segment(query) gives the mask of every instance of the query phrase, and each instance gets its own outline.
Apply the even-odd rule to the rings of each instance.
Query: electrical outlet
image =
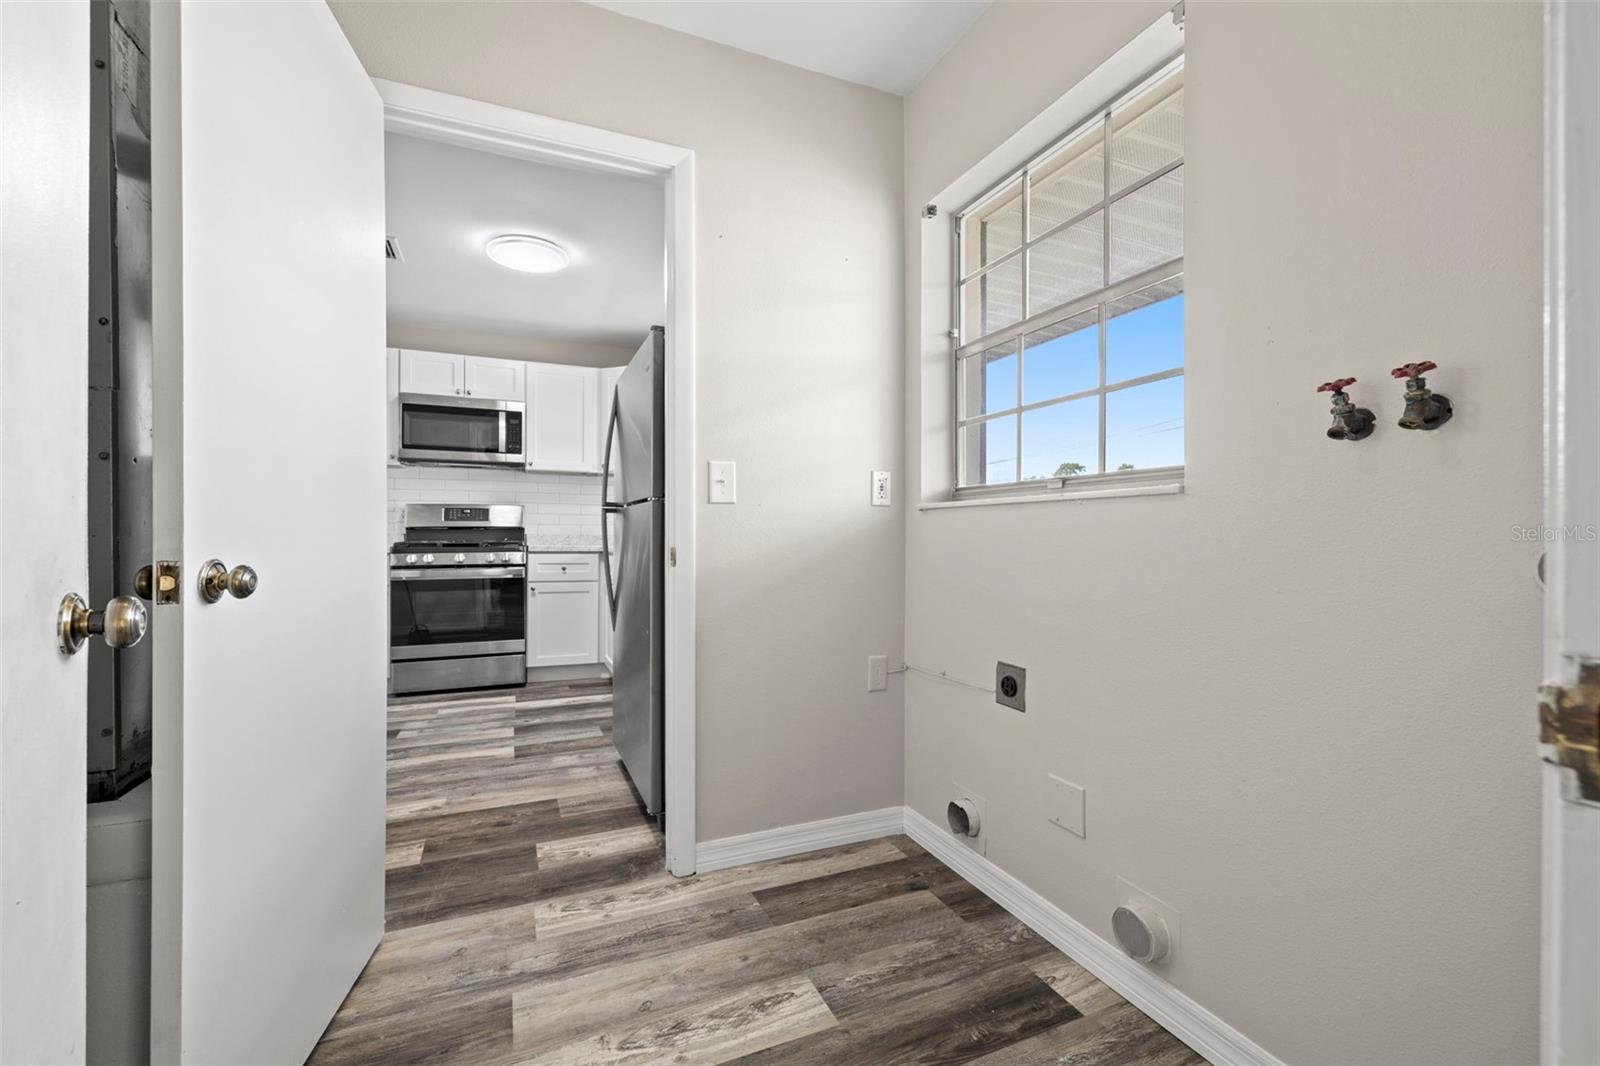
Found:
[[[997,662],[995,689],[996,703],[1022,712],[1026,711],[1026,668],[1003,662]]]
[[[887,690],[887,657],[883,655],[874,655],[867,658],[868,676],[867,691],[872,692]]]
[[[1085,793],[1083,788],[1053,774],[1047,774],[1046,810],[1049,821],[1080,837],[1086,837],[1085,818]]]
[[[886,507],[891,505],[890,475],[889,471],[873,471],[871,477],[871,489],[870,502],[872,506]]]

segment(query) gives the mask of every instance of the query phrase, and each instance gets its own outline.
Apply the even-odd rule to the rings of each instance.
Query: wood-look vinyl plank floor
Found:
[[[1204,1066],[1192,1051],[905,836],[894,836],[681,879],[665,871],[660,827],[644,812],[612,745],[608,683],[580,681],[531,685],[511,691],[404,699],[390,706],[386,936],[310,1058],[316,1065],[425,1062],[501,1066],[814,1063],[830,1066],[942,1063]]]

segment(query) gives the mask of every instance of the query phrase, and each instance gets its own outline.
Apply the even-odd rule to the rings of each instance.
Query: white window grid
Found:
[[[1106,379],[1106,307],[1146,290],[1168,290],[1169,295],[1182,291],[1184,257],[1180,256],[1112,282],[1112,206],[1182,168],[1186,157],[1183,152],[1118,189],[1112,190],[1114,112],[1183,68],[1181,54],[1132,83],[1033,157],[1023,167],[995,183],[952,216],[953,404],[955,487],[960,496],[1038,488],[1042,479],[1021,480],[1025,413],[1092,397],[1098,397],[1098,468],[1102,473],[1073,477],[1073,481],[1103,483],[1160,479],[1182,470],[1181,466],[1126,472],[1106,472],[1106,398],[1109,393],[1184,375],[1184,366],[1110,383]],[[1026,336],[1091,311],[1097,314],[1098,376],[1096,387],[1024,403]],[[1029,305],[1029,251],[1099,214],[1101,222],[1102,288],[1034,311]],[[1034,171],[1098,124],[1101,143],[1102,171],[1100,199],[1036,234],[1031,232],[1030,201]],[[1014,187],[1020,190],[1020,239],[1017,246],[963,274],[965,220]],[[966,286],[1014,262],[1020,269],[1021,314],[1019,320],[1000,328],[970,336],[963,295]],[[968,415],[963,361],[1014,343],[1016,359],[1016,405]],[[966,483],[968,428],[1010,417],[1015,418],[1015,467],[1019,481]]]

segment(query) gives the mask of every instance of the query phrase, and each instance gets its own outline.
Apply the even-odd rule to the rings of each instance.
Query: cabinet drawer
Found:
[[[592,582],[599,581],[598,554],[550,554],[530,553],[527,566],[527,575],[530,583],[568,581],[581,581]]]

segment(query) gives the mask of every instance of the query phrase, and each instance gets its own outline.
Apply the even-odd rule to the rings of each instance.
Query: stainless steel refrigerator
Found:
[[[607,431],[602,488],[605,589],[613,628],[613,739],[626,769],[650,814],[662,814],[664,804],[663,711],[664,490],[664,328],[655,326],[616,383]]]

